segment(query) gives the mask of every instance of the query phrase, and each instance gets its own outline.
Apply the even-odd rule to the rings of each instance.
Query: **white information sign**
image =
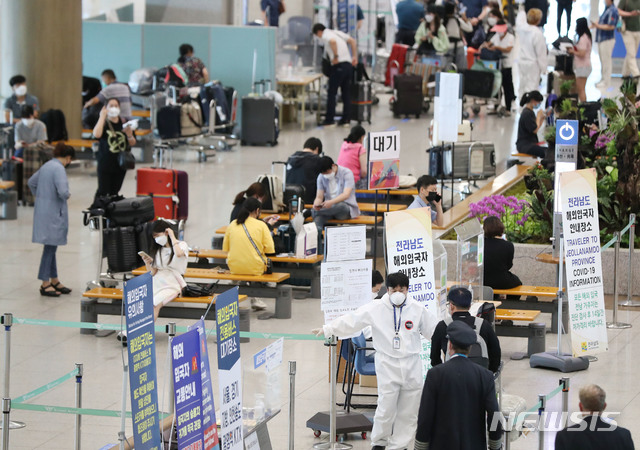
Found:
[[[598,210],[598,205],[595,168],[559,174],[560,175],[563,234],[570,322],[572,351],[574,356],[600,353],[608,350],[608,341],[604,303]]]
[[[440,72],[436,74],[436,93],[434,103],[434,120],[437,124],[439,141],[456,143],[458,139],[458,128],[462,119],[462,75],[455,73]]]
[[[253,432],[244,439],[245,449],[246,450],[260,450],[260,447],[257,432]]]
[[[400,131],[385,131],[381,132],[371,132],[369,135],[369,161],[377,161],[399,159],[400,157]]]
[[[354,310],[371,301],[372,260],[358,260],[358,261],[324,262],[321,266],[321,308],[325,315],[325,324],[347,312]]]
[[[366,226],[352,226],[330,227],[325,228],[325,261],[329,262],[365,259],[366,253]]]

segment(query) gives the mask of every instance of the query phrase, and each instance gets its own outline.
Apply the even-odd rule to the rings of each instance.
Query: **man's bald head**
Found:
[[[606,406],[606,393],[602,388],[595,384],[591,384],[582,387],[579,392],[580,408],[582,412],[603,412]]]

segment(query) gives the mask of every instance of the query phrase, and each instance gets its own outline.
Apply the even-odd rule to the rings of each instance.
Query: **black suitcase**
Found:
[[[241,145],[276,145],[279,131],[279,112],[274,100],[266,97],[242,97],[242,116],[241,120],[242,134]]]
[[[460,72],[463,74],[463,95],[483,98],[491,98],[493,91],[494,76],[493,72],[487,71],[465,69]]]
[[[136,232],[134,227],[117,227],[115,228],[107,228],[103,230],[104,236],[104,248],[107,260],[109,272],[116,273],[129,272],[139,266],[139,258],[137,254]]]
[[[106,216],[117,226],[128,226],[141,224],[153,220],[155,216],[153,197],[139,197],[127,198],[111,203],[107,206]]]
[[[393,114],[395,118],[401,115],[415,115],[418,119],[422,112],[424,99],[423,94],[423,79],[420,75],[406,74],[407,73],[394,76],[394,94],[395,100],[393,104]]]
[[[179,138],[181,130],[181,106],[177,105],[169,105],[160,108],[157,113],[157,127],[159,136],[163,139]]]
[[[373,100],[371,81],[365,79],[353,83],[351,89],[351,120],[355,120],[360,124],[365,121],[371,124],[371,109]]]
[[[292,204],[293,197],[296,196],[298,203],[298,207],[301,212],[304,208],[304,199],[306,190],[304,186],[300,185],[293,184],[289,184],[285,186],[283,196],[283,201],[287,207],[290,213],[296,212],[296,208]]]
[[[438,178],[442,176],[443,172],[443,146],[437,146],[427,149],[428,157],[428,175]]]
[[[2,179],[5,181],[13,181],[15,184],[14,188],[15,188],[18,194],[18,200],[23,201],[23,164],[19,162],[12,160],[5,160],[2,165]]]
[[[578,104],[578,109],[581,113],[580,116],[584,118],[580,123],[589,125],[594,124],[599,124],[599,113],[602,106],[599,100],[594,102],[586,102]]]

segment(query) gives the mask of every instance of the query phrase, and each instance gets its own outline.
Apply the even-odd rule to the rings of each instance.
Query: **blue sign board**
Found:
[[[204,446],[204,433],[202,417],[202,404],[200,346],[200,338],[197,330],[193,329],[184,334],[175,337],[172,341],[172,361],[175,402],[175,414],[178,446],[179,450],[202,450]]]
[[[560,120],[560,119],[556,121],[556,145],[578,145],[578,140],[579,120]]]
[[[201,319],[188,329],[190,330],[196,329],[199,334],[200,347],[202,396],[202,427],[204,431],[204,450],[219,450],[219,442],[216,421],[215,409],[208,352],[206,340],[206,330],[204,320]]]
[[[240,356],[239,316],[238,299],[238,288],[236,287],[216,296],[216,312],[218,359],[218,373],[220,397],[220,435],[221,445],[224,450],[243,450],[242,384],[242,370]]]
[[[157,385],[154,316],[152,276],[149,272],[124,283],[123,300],[125,306],[128,352],[129,375],[132,410],[133,432],[135,448],[155,450],[160,450],[160,444]]]

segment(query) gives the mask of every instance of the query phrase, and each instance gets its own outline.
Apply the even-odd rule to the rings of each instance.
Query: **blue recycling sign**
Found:
[[[556,120],[556,145],[578,145],[578,136],[579,124],[578,120]]]

